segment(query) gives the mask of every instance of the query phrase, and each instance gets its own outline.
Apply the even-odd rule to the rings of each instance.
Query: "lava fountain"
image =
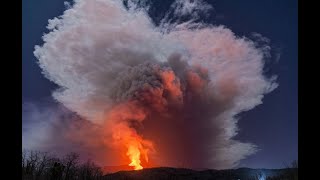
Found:
[[[119,105],[113,108],[107,121],[107,126],[112,127],[112,139],[114,144],[116,148],[126,148],[126,154],[130,161],[128,165],[133,167],[135,171],[136,170],[144,169],[141,163],[142,156],[147,163],[148,161],[148,152],[153,149],[153,145],[151,141],[143,139],[137,132],[133,125],[135,123],[139,123],[145,119],[145,113],[142,109],[138,107],[136,102],[127,102],[129,103]]]

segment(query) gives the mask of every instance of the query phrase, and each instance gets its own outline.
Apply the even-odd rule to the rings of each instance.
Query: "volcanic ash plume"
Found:
[[[48,28],[50,32],[43,37],[44,41],[43,46],[36,46],[34,53],[46,77],[61,87],[52,96],[72,111],[99,127],[94,138],[101,140],[101,148],[109,149],[107,153],[95,159],[105,164],[127,164],[135,169],[154,166],[168,166],[198,168],[228,168],[236,166],[240,160],[257,151],[255,145],[248,143],[243,143],[233,139],[237,132],[235,114],[251,109],[262,102],[263,95],[273,90],[278,85],[273,82],[274,78],[268,79],[263,76],[263,63],[267,48],[257,48],[256,44],[246,38],[238,38],[228,29],[222,26],[212,26],[196,23],[195,19],[182,23],[173,23],[167,14],[159,26],[155,26],[141,2],[126,1],[126,6],[120,0],[77,0],[72,7],[66,10],[62,16],[49,20]],[[210,10],[209,5],[196,1],[175,1],[169,11],[177,19],[190,13],[192,19],[198,10]],[[90,144],[90,138],[77,138],[76,132],[67,132],[73,134],[72,141],[81,141],[85,144]],[[86,128],[80,128],[76,131],[87,132]],[[117,160],[111,161],[115,156]]]

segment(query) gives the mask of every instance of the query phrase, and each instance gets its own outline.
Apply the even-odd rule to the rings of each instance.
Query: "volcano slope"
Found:
[[[290,168],[282,169],[255,169],[245,168],[222,170],[195,170],[180,168],[158,167],[160,168],[149,168],[137,171],[121,171],[114,173],[105,175],[103,180],[115,179],[126,180],[130,179],[135,180],[150,180],[148,179],[157,180],[171,179],[180,180],[202,179],[213,180],[236,180],[240,179],[251,180],[261,180],[259,179],[268,180],[285,180],[291,180],[297,179],[297,169]]]

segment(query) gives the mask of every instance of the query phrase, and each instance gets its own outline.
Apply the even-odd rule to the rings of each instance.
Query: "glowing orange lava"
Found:
[[[150,151],[154,151],[152,142],[148,140],[144,139],[138,133],[135,129],[130,126],[133,121],[137,124],[141,123],[144,119],[146,115],[142,108],[136,104],[131,102],[127,102],[117,106],[113,108],[109,115],[109,120],[107,126],[112,128],[112,136],[115,147],[117,147],[121,149],[124,148],[126,149],[126,154],[130,161],[128,165],[134,168],[134,170],[139,170],[143,169],[141,160],[141,156],[144,158],[142,162],[148,163],[148,154]]]
[[[131,164],[130,162],[129,166],[133,166],[134,168],[134,170],[139,170],[143,169],[143,168],[140,163],[141,163],[140,158],[140,152],[138,148],[134,146],[129,146],[127,154],[129,157],[131,161]]]
[[[130,132],[134,135],[127,139],[130,140],[126,142],[127,149],[127,153],[125,154],[129,157],[130,161],[130,164],[128,165],[134,167],[134,170],[139,170],[143,169],[143,166],[141,164],[141,156],[144,156],[144,162],[148,163],[148,154],[149,150],[152,150],[153,148],[152,142],[147,140],[142,139],[142,137],[136,134],[137,133],[135,133]]]

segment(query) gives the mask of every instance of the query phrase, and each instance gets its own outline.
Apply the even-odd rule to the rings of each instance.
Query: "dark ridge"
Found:
[[[210,170],[212,169],[198,171],[196,170],[180,168],[162,167],[157,168],[147,168],[142,170],[136,171],[121,171],[114,173],[105,175],[103,180],[114,179],[120,179],[118,180],[126,179],[130,179],[134,180],[138,179],[141,180],[150,179],[155,180],[166,179],[185,180],[198,179],[202,179],[231,180],[236,180],[240,179],[251,180],[261,180],[259,179],[267,180],[294,179],[297,175],[297,168],[273,169],[258,169],[244,168],[221,170]]]

